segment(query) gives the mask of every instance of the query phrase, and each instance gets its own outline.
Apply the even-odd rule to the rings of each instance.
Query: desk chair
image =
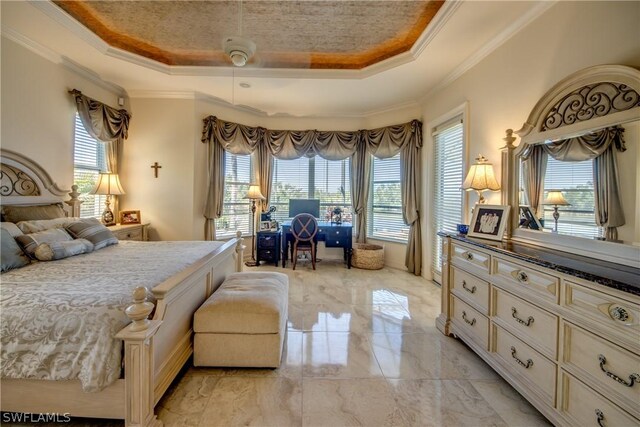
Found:
[[[315,270],[316,256],[316,246],[315,237],[318,231],[318,227],[316,219],[311,214],[301,213],[294,217],[291,224],[291,231],[294,238],[295,239],[292,252],[293,260],[293,270],[295,270],[298,254],[298,250],[305,252],[310,252],[312,261],[313,270]]]

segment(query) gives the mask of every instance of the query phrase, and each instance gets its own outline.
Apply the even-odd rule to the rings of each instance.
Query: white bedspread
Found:
[[[0,338],[0,374],[2,378],[65,380],[80,379],[84,391],[99,391],[120,377],[122,342],[113,336],[130,322],[123,311],[131,302],[133,289],[138,286],[145,286],[150,289],[203,257],[220,246],[222,242],[143,242],[123,241],[118,244],[92,253],[51,262],[40,262],[2,274],[0,278],[0,315],[1,319]]]

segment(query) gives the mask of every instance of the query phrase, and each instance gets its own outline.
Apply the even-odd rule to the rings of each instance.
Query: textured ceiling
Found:
[[[258,52],[248,66],[271,68],[360,69],[409,50],[441,7],[444,2],[419,0],[403,1],[246,1],[242,3],[237,1],[54,1],[54,3],[112,46],[170,65],[231,66],[222,49],[223,38],[241,33],[256,43]],[[239,30],[241,6],[242,10],[241,30]]]

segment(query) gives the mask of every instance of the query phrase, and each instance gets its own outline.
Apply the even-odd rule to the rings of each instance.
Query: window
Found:
[[[106,162],[105,145],[88,134],[77,112],[75,116],[74,137],[74,184],[78,186],[78,190],[81,194],[80,199],[84,201],[80,206],[80,217],[100,217],[104,207],[106,196],[102,195],[94,195],[88,194],[95,188],[100,172],[106,172]]]
[[[270,204],[277,207],[277,211],[272,215],[272,219],[282,221],[289,217],[288,209],[289,199],[320,199],[320,213],[321,219],[329,219],[326,214],[330,208],[341,207],[343,211],[343,220],[351,221],[350,167],[349,159],[331,161],[318,156],[311,158],[303,157],[292,160],[274,159],[273,179]]]
[[[434,161],[435,165],[433,174],[434,191],[432,232],[434,236],[432,250],[432,270],[436,279],[441,275],[441,238],[435,234],[439,231],[446,231],[455,232],[457,223],[462,223],[463,195],[461,188],[463,180],[463,124],[459,117],[436,128],[434,135]]]
[[[396,240],[406,242],[408,238],[409,226],[405,224],[402,213],[400,170],[400,153],[392,157],[384,159],[372,158],[371,185],[368,212],[368,237]]]
[[[544,195],[545,199],[549,190],[561,190],[565,198],[571,205],[567,206],[559,206],[560,217],[558,223],[558,232],[565,234],[569,234],[584,237],[597,237],[600,229],[595,222],[594,205],[593,164],[592,160],[577,162],[558,161],[549,156],[548,160],[544,186],[545,191]],[[552,205],[544,205],[544,228],[553,231],[555,222],[552,215],[554,210]]]
[[[251,201],[244,198],[248,191],[251,181],[251,175],[252,167],[251,156],[247,155],[236,155],[225,152],[225,180],[223,212],[221,217],[216,220],[216,238],[233,237],[238,229],[245,235],[249,235],[253,233],[253,217],[250,209]],[[257,207],[256,216],[258,215],[259,209]]]

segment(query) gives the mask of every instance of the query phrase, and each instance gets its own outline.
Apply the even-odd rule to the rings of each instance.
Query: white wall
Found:
[[[621,64],[640,67],[640,39],[638,31],[638,18],[640,14],[640,2],[559,2],[539,18],[514,36],[451,84],[424,98],[422,118],[425,124],[466,102],[469,103],[468,133],[469,146],[467,162],[472,161],[480,152],[493,162],[498,178],[500,175],[500,149],[504,144],[505,128],[519,129],[540,97],[557,82],[573,72],[596,64]],[[426,240],[424,258],[426,266],[431,255],[429,242],[433,237],[426,227],[430,219],[427,214],[423,226]],[[425,170],[430,170],[432,154],[429,149],[423,151]],[[488,203],[500,203],[500,193],[488,193]],[[471,194],[469,203],[474,204],[478,198]],[[424,211],[427,211],[428,201],[424,202]],[[425,274],[430,273],[427,266]]]
[[[122,94],[114,90],[109,90],[84,77],[61,64],[54,63],[34,53],[2,36],[1,61],[1,144],[2,148],[13,150],[30,158],[41,165],[62,188],[70,188],[73,183],[73,142],[74,116],[77,110],[72,96],[68,94],[68,90],[76,88],[86,95],[113,106],[117,106],[117,98]]]

